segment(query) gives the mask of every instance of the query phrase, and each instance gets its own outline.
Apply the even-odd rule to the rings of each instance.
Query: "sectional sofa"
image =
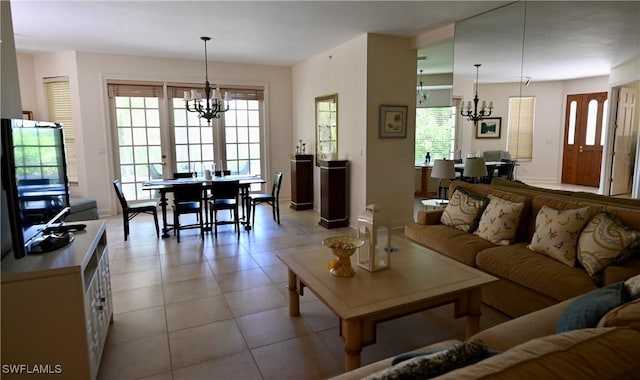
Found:
[[[578,257],[566,260],[552,254],[543,254],[546,247],[531,249],[533,239],[542,238],[538,245],[564,243],[551,241],[554,235],[544,234],[545,225],[536,230],[536,219],[543,208],[547,211],[559,210],[559,214],[566,214],[581,210],[584,223],[571,233],[574,240],[581,237],[582,228],[588,225],[594,216],[611,216],[632,230],[640,231],[640,201],[599,196],[595,194],[548,190],[509,181],[495,179],[491,185],[472,184],[456,181],[451,183],[449,193],[453,200],[455,192],[470,194],[476,198],[469,197],[465,202],[472,203],[479,199],[488,198],[507,201],[508,206],[520,205],[521,209],[512,227],[515,233],[511,239],[502,239],[505,231],[498,231],[495,237],[479,234],[479,228],[474,232],[468,232],[461,228],[452,227],[456,221],[443,225],[443,216],[447,209],[419,211],[416,221],[405,226],[405,233],[408,238],[428,248],[497,277],[498,281],[483,287],[483,302],[513,317],[518,317],[585,293],[602,286],[626,279],[640,273],[640,255],[635,254],[640,248],[636,246],[634,252],[627,252],[624,260],[613,260],[595,273],[591,273],[584,268],[590,263]],[[510,219],[501,214],[502,209],[494,207],[494,223],[504,223]],[[489,235],[493,226],[484,223]]]

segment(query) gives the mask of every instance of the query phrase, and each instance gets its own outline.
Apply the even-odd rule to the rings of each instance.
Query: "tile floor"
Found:
[[[317,246],[325,237],[341,234],[356,235],[351,228],[327,230],[318,225],[319,215],[313,211],[293,211],[283,204],[280,226],[272,220],[269,207],[259,207],[254,230],[242,233],[238,240],[231,225],[220,228],[217,241],[210,233],[202,241],[196,229],[181,232],[181,244],[173,237],[156,240],[151,217],[141,215],[132,220],[131,234],[128,241],[124,241],[120,216],[106,219],[111,269],[114,314],[100,368],[98,379],[324,379],[343,373],[343,345],[338,333],[338,319],[309,291],[301,300],[301,317],[288,317],[286,282],[287,276],[286,268],[275,255],[280,252],[294,252],[307,246]],[[364,348],[362,358],[364,364],[444,339],[464,337],[465,320],[453,320],[453,308],[449,305],[430,311],[379,324],[377,343]],[[505,316],[489,308],[484,308],[480,327],[485,328],[507,320]]]

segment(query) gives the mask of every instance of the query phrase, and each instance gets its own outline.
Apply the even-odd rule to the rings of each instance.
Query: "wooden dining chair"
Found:
[[[203,187],[201,183],[185,183],[183,184],[177,184],[173,186],[174,204],[173,202],[174,228],[175,234],[177,237],[177,242],[180,243],[180,230],[199,228],[201,237],[204,238],[204,229],[203,218],[201,217],[203,196]],[[180,216],[187,214],[195,214],[197,218],[198,223],[184,224],[180,224]]]
[[[238,205],[239,205],[239,181],[235,180],[232,181],[213,181],[211,187],[211,194],[209,198],[210,219],[211,219],[214,229],[214,236],[217,238],[218,225],[233,224],[239,238],[240,233]],[[217,212],[223,210],[231,210],[231,219],[223,220],[219,220]]]
[[[231,171],[229,170],[221,170],[223,171],[218,170],[213,172],[216,177],[221,177],[222,175],[226,176],[231,175]]]
[[[282,172],[279,171],[274,174],[273,181],[272,189],[271,193],[265,193],[251,194],[249,195],[252,212],[252,225],[255,225],[255,213],[256,205],[265,203],[270,205],[272,208],[273,218],[279,225],[280,223],[279,196],[282,180]]]
[[[129,205],[122,190],[121,180],[117,179],[113,181],[114,188],[122,209],[124,233],[124,240],[127,241],[130,230],[129,221],[139,214],[144,213],[153,215],[157,236],[159,239],[159,226],[157,214],[158,203],[154,201],[143,202]]]

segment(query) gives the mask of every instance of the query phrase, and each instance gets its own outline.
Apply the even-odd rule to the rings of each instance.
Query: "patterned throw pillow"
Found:
[[[488,199],[459,187],[455,190],[441,217],[441,223],[461,230],[465,232],[472,232],[477,228],[477,224]]]
[[[594,216],[581,233],[578,242],[577,249],[578,259],[587,272],[592,278],[606,267],[620,255],[626,254],[626,248],[640,238],[640,232],[633,230],[627,226],[616,217],[605,212],[601,212]]]
[[[624,282],[626,288],[631,298],[636,298],[640,297],[640,275],[636,275],[636,276],[630,278]]]
[[[364,380],[373,380],[414,379],[420,379],[429,378],[441,375],[455,369],[461,368],[467,365],[473,364],[487,357],[488,351],[488,347],[486,343],[481,340],[474,340],[455,344],[451,348],[433,353],[428,355],[419,356],[405,360],[391,367],[367,376]]]
[[[543,206],[537,214],[535,224],[535,231],[530,244],[526,247],[534,251],[547,255],[571,267],[575,266],[576,254],[576,244],[582,229],[589,220],[590,212],[590,208],[586,207],[578,209],[558,210],[551,208],[547,206]]]
[[[524,203],[519,203],[508,201],[490,194],[488,197],[490,201],[483,213],[480,219],[478,227],[474,234],[495,244],[500,245],[508,245],[514,242],[520,218],[520,216],[524,207]]]

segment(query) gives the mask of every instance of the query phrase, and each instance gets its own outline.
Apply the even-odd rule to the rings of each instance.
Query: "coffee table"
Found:
[[[289,315],[300,316],[300,298],[306,286],[330,309],[340,318],[340,335],[345,344],[345,371],[360,367],[362,347],[375,343],[377,323],[451,303],[455,303],[454,318],[467,317],[466,334],[470,336],[478,332],[481,313],[481,286],[498,280],[492,276],[453,260],[402,238],[392,239],[392,244],[399,248],[391,256],[391,268],[372,273],[358,267],[353,277],[336,277],[331,275],[326,265],[333,257],[329,249],[322,247],[306,250],[293,254],[277,254],[288,268]],[[356,269],[355,254],[351,260]]]

